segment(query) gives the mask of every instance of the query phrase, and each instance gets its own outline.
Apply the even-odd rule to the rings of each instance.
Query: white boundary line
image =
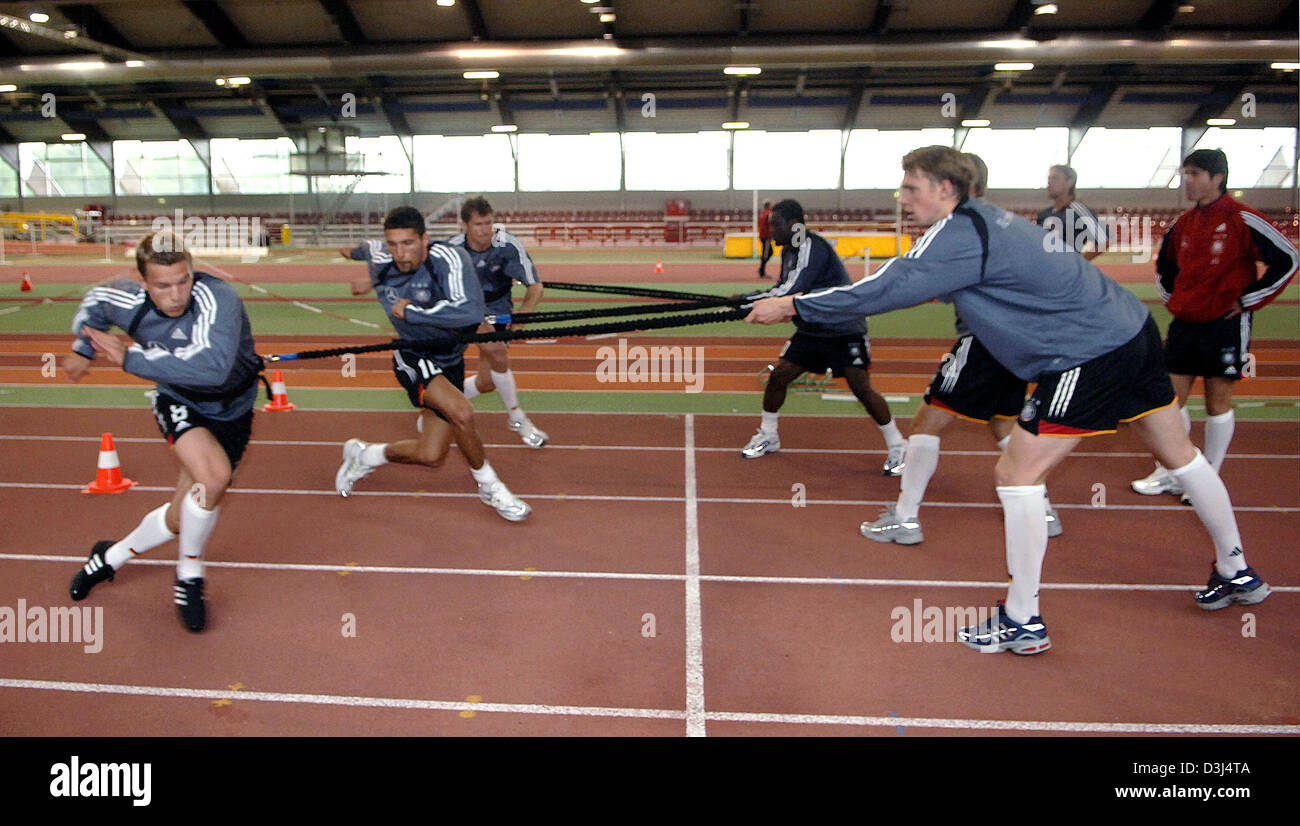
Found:
[[[692,577],[688,574],[660,573],[454,568],[312,563],[230,562],[205,560],[205,566],[215,568],[301,572],[454,576],[479,576],[509,578],[526,577],[538,579],[599,579],[677,582],[688,582]],[[860,578],[695,574],[697,582],[732,584],[762,584],[916,588],[1006,588],[1006,581],[884,579]],[[1042,583],[1042,590],[1073,591],[1113,591],[1122,592],[1145,591],[1193,592],[1204,587],[1198,584],[1084,583]],[[32,561],[75,565],[85,560],[84,556],[41,554],[0,553],[0,561]],[[132,565],[172,567],[176,560],[137,558],[131,561]],[[1300,586],[1271,586],[1272,593],[1300,593]]]
[[[686,501],[685,496],[660,496],[526,493],[520,495],[529,499],[563,501],[597,501],[681,503]],[[1169,511],[1193,514],[1192,509],[1179,503],[1164,505],[1131,505],[1109,504],[1099,508],[1088,504],[1070,504],[1054,501],[1052,506],[1058,509],[1120,511]],[[442,498],[477,498],[477,494],[468,492],[399,490],[395,491],[354,491],[350,497]],[[227,490],[227,494],[310,496],[337,497],[337,492],[331,489],[278,489],[235,487]],[[696,497],[694,502],[707,504],[790,505],[790,498]],[[87,483],[0,482],[0,489],[53,490],[81,491]],[[806,505],[866,507],[882,507],[893,504],[894,500],[873,500],[807,499]],[[1001,510],[998,502],[957,502],[927,501],[926,507],[939,507]],[[1233,512],[1282,514],[1300,512],[1300,507],[1234,505]],[[136,484],[130,491],[153,493],[174,493],[174,487]],[[1171,501],[1173,497],[1152,497]]]
[[[689,413],[685,417],[685,513],[686,555],[685,559],[686,639],[686,685],[687,737],[702,737],[706,735],[705,712],[700,573],[700,553],[696,491],[696,474],[694,444],[694,417]]]
[[[549,441],[547,447],[560,451],[566,450],[587,451],[595,450],[661,452],[680,452],[684,449],[677,446],[556,444]],[[0,434],[0,441],[42,441],[88,443],[100,443],[101,436],[25,435],[12,435]],[[877,456],[886,454],[884,450],[798,448],[782,448],[781,452],[788,454]],[[264,440],[252,439],[249,445],[327,447],[336,451],[343,442],[337,440]],[[1087,458],[1151,458],[1151,453],[1136,451],[1073,451],[1068,456]],[[1226,458],[1245,460],[1273,460],[1300,461],[1300,454],[1257,454],[1229,453]],[[994,450],[943,450],[942,455],[985,457],[1001,456],[1001,452]],[[163,444],[162,437],[115,437],[114,443]],[[516,442],[506,443],[484,443],[485,447],[495,450],[506,449],[533,450],[526,445]],[[713,447],[695,446],[695,452],[718,453],[739,453],[735,447]]]
[[[9,689],[211,700],[231,699],[239,701],[432,711],[466,711],[561,716],[648,719],[689,720],[690,713],[675,709],[632,708],[454,701],[406,698],[210,689],[0,678],[0,689]],[[804,714],[713,711],[702,713],[703,719],[716,722],[740,722],[897,728],[903,727],[985,731],[1132,734],[1235,735],[1300,735],[1300,725],[1081,722]]]

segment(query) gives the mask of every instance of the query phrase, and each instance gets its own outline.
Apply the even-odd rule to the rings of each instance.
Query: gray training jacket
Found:
[[[257,375],[263,365],[256,354],[248,316],[236,291],[221,279],[196,271],[190,304],[179,318],[171,318],[158,311],[140,282],[122,277],[94,286],[83,300],[71,326],[76,337],[72,350],[92,360],[97,356],[91,342],[81,332],[83,326],[107,332],[114,326],[121,328],[137,343],[127,348],[123,368],[126,372],[156,382],[159,390],[187,404],[204,416],[219,421],[231,421],[251,411],[257,392]]]
[[[1022,380],[1035,381],[1044,374],[1066,370],[1122,346],[1137,334],[1150,314],[1141,301],[1073,251],[1049,251],[1042,228],[980,199],[970,199],[928,229],[906,255],[886,261],[875,273],[847,287],[819,291],[793,300],[796,313],[805,320],[826,323],[908,307],[936,298],[954,304],[964,324],[1002,365]]]
[[[462,248],[439,243],[430,244],[427,257],[416,270],[410,273],[400,273],[384,240],[365,241],[351,251],[351,258],[368,262],[368,270],[379,301],[399,335],[404,339],[419,341],[428,346],[428,355],[439,367],[446,368],[461,362],[467,345],[461,338],[462,334],[472,333],[483,320],[486,313],[483,291],[468,253]],[[400,299],[410,300],[402,319],[393,315],[393,308]]]

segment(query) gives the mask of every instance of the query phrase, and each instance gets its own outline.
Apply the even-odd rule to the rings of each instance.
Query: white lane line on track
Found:
[[[684,496],[660,496],[528,493],[519,495],[530,499],[564,501],[608,501],[681,503],[686,501]],[[1075,510],[1141,511],[1169,511],[1193,514],[1192,508],[1177,503],[1166,505],[1133,505],[1107,504],[1103,509],[1087,504],[1072,504],[1053,501],[1053,508]],[[444,498],[478,499],[476,492],[403,491],[354,491],[350,497]],[[228,489],[227,494],[310,496],[338,497],[337,491],[330,489],[275,489],[242,487]],[[695,502],[705,504],[790,505],[790,498],[697,497]],[[81,490],[87,483],[0,482],[0,488],[40,490]],[[893,504],[895,500],[816,500],[806,499],[807,506],[818,505],[864,507],[882,507]],[[1282,514],[1300,512],[1300,507],[1234,505],[1234,512]],[[999,502],[926,502],[927,507],[967,508],[1002,510]],[[174,492],[174,486],[137,485],[129,490],[139,492]],[[1172,497],[1154,497],[1172,502]]]
[[[1113,722],[1085,722],[943,718],[712,711],[703,713],[707,721],[895,728],[899,726],[953,730],[1125,734],[1250,735],[1300,735],[1300,725]],[[239,701],[366,708],[585,717],[680,720],[688,718],[689,713],[676,709],[633,708],[452,701],[409,698],[276,692],[241,690],[237,696]],[[0,689],[8,689],[189,699],[216,700],[232,697],[229,690],[5,678],[0,678]]]
[[[356,565],[312,563],[237,562],[205,560],[205,567],[314,573],[384,574],[450,576],[484,576],[510,578],[526,576],[538,579],[599,579],[686,582],[687,574],[661,573],[525,570]],[[928,580],[831,577],[758,576],[698,574],[699,582],[726,584],[810,585],[917,588],[1005,589],[1006,581]],[[1042,583],[1042,590],[1069,591],[1166,591],[1191,593],[1204,587],[1199,584],[1087,583]],[[0,553],[0,561],[30,561],[75,565],[84,561],[84,556],[68,555]],[[130,564],[169,567],[176,564],[174,559],[136,558]],[[1271,592],[1300,593],[1300,586],[1270,586]]]
[[[698,509],[696,494],[697,483],[694,444],[694,417],[688,413],[685,417],[685,528],[686,539],[685,578],[686,620],[686,683],[687,737],[702,737],[706,735],[705,713],[701,602],[700,585],[700,555]]]

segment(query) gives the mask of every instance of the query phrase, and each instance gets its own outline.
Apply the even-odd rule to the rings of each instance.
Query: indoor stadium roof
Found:
[[[1296,0],[1058,0],[820,0],[804,3],[775,0],[458,0],[446,7],[433,0],[92,0],[85,2],[0,2],[0,90],[0,136],[0,143],[51,140],[73,130],[93,140],[296,136],[330,123],[355,127],[359,135],[483,134],[496,124],[513,123],[522,131],[571,132],[716,130],[724,120],[743,120],[760,129],[921,128],[986,117],[995,126],[1204,126],[1205,119],[1236,114],[1248,99],[1252,126],[1296,126],[1298,73],[1272,66],[1298,60]],[[758,67],[761,75],[723,74],[727,66]],[[464,71],[497,71],[496,78],[465,79]],[[998,68],[1006,61],[1033,63],[1032,70]]]

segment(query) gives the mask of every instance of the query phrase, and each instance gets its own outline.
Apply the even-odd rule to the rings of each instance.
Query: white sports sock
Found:
[[[1197,514],[1211,535],[1215,548],[1215,567],[1223,577],[1232,577],[1249,566],[1245,562],[1240,534],[1227,490],[1218,475],[1199,450],[1196,457],[1185,466],[1170,471],[1190,499]]]
[[[940,448],[940,436],[924,434],[914,434],[907,439],[907,458],[901,478],[900,492],[895,511],[897,516],[904,520],[915,520],[929,482],[937,467]]]
[[[490,375],[507,409],[511,414],[511,421],[517,421],[523,417],[522,411],[517,411],[519,407],[519,402],[516,381],[512,371],[508,370],[503,373],[491,371]],[[518,417],[514,416],[516,412],[520,413]]]
[[[464,385],[463,394],[467,400],[471,400],[482,394],[477,387],[476,378],[477,374],[468,376],[464,378]]]
[[[1008,434],[997,441],[997,445],[1000,451],[1006,452],[1005,451],[1011,439],[1011,435]]]
[[[362,463],[370,468],[379,467],[388,463],[388,461],[385,455],[386,443],[370,443],[363,450],[360,457]]]
[[[760,430],[767,435],[776,435],[778,432],[778,426],[779,412],[773,412],[761,411],[761,421]]]
[[[498,477],[489,462],[485,459],[483,464],[479,469],[470,468],[471,473],[477,484],[481,486],[488,485],[499,481]]]
[[[148,513],[131,533],[108,549],[104,556],[107,564],[115,570],[136,556],[167,542],[177,536],[166,527],[165,514],[171,504],[167,503]]]
[[[1007,615],[1016,622],[1023,623],[1039,615],[1039,591],[1042,567],[1047,545],[1045,485],[1023,486],[998,486],[996,490],[1003,507],[1004,515],[1007,565],[1011,580],[1005,605]]]
[[[907,440],[902,435],[896,423],[895,419],[892,418],[886,425],[878,425],[888,447],[893,448],[900,445],[905,444]]]
[[[191,495],[187,495],[182,499],[181,510],[181,528],[179,542],[178,579],[185,580],[203,577],[203,568],[202,559],[204,548],[217,522],[220,507],[209,510],[200,507]]]
[[[1220,471],[1235,429],[1235,414],[1232,409],[1225,413],[1213,416],[1207,416],[1205,430],[1205,446],[1204,455],[1216,472]]]

